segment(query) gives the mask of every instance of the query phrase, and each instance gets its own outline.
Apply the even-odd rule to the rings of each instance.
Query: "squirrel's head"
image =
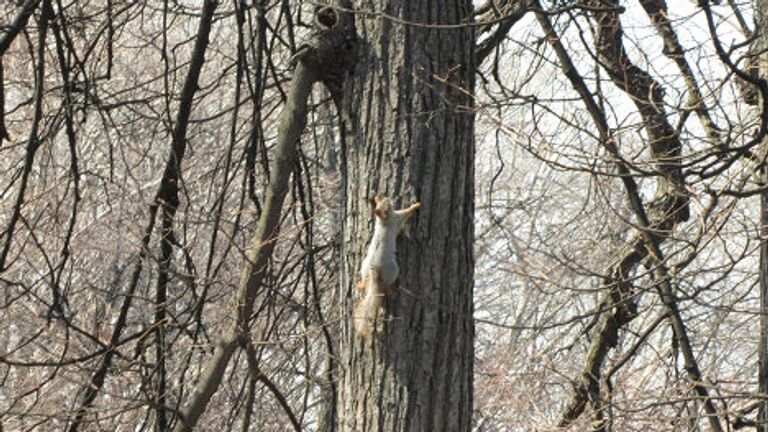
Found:
[[[390,214],[390,200],[377,194],[373,199],[374,208],[373,212],[379,219],[385,220],[389,218]]]

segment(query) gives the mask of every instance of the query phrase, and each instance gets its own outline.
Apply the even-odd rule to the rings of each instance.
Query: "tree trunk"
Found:
[[[762,399],[759,405],[756,431],[761,432],[768,432],[768,385],[768,191],[763,191],[760,195],[760,252],[759,275],[760,301],[760,331],[758,353],[758,389]],[[764,27],[768,22],[768,0],[755,0],[757,27],[758,34],[752,52],[760,55],[758,62],[761,78],[768,78],[768,62],[763,51],[768,45],[768,35]],[[768,184],[768,171],[764,165],[760,171],[760,183],[763,188]],[[764,141],[761,152],[763,156],[768,150]]]
[[[341,293],[347,318],[341,340],[342,361],[338,411],[339,431],[470,431],[472,407],[473,311],[474,120],[472,94],[474,86],[474,27],[457,25],[469,22],[473,3],[466,0],[391,0],[383,4],[372,1],[357,2],[360,9],[377,12],[358,21],[358,30],[365,44],[344,104],[353,134],[342,157],[345,183],[341,281]],[[371,199],[377,192],[391,197],[400,208],[417,200],[423,204],[398,242],[399,275],[394,296],[387,298],[383,330],[366,343],[356,336],[349,318],[355,302],[362,296],[355,287],[361,258],[372,231]]]
[[[763,191],[760,195],[760,252],[759,277],[760,299],[760,334],[758,354],[759,371],[758,376],[759,391],[761,399],[758,412],[758,432],[768,432],[768,399],[764,399],[768,391],[768,239],[768,191]],[[768,174],[764,167],[760,173],[760,183],[763,188],[768,184]]]

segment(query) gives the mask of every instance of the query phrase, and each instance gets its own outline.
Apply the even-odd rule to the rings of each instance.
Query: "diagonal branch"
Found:
[[[154,203],[150,207],[150,215],[149,222],[142,241],[142,249],[132,277],[130,286],[111,337],[111,345],[116,346],[125,327],[127,316],[147,252],[152,231],[155,224],[158,209],[162,206],[162,253],[163,259],[160,263],[160,271],[158,283],[158,298],[161,304],[156,311],[156,319],[162,322],[164,318],[164,294],[170,256],[173,217],[179,202],[178,191],[180,176],[180,165],[186,149],[186,134],[192,107],[193,98],[198,86],[199,75],[204,63],[204,58],[215,10],[218,4],[217,0],[206,0],[203,8],[189,70],[182,90],[180,103],[175,126],[172,135],[171,149]],[[92,405],[103,385],[107,372],[111,365],[114,351],[109,351],[104,357],[99,367],[84,390],[84,396],[75,417],[68,430],[74,432],[79,429],[88,410]],[[158,409],[159,425],[163,424],[164,396],[161,392],[160,398],[156,402],[161,404]],[[158,347],[157,355],[163,358],[162,347]],[[158,324],[158,332],[162,332],[162,326]],[[158,337],[163,340],[161,333]]]
[[[676,340],[683,351],[685,368],[697,394],[702,398],[702,403],[713,430],[722,431],[713,403],[701,381],[701,376],[673,291],[660,246],[677,223],[688,218],[687,197],[676,192],[682,179],[680,167],[680,143],[666,119],[661,103],[663,96],[657,83],[646,73],[630,63],[621,44],[621,30],[617,12],[599,12],[598,54],[615,83],[632,97],[646,124],[646,130],[651,141],[650,148],[660,175],[654,210],[650,218],[640,197],[638,186],[620,155],[610,132],[604,113],[594,99],[559,38],[546,14],[537,11],[536,16],[558,58],[561,67],[584,102],[597,127],[604,146],[614,159],[614,163],[629,197],[630,206],[639,223],[640,233],[619,252],[614,265],[609,268],[606,284],[609,288],[609,293],[602,303],[610,305],[609,312],[602,317],[596,334],[593,338],[571,399],[558,420],[558,427],[566,427],[582,414],[588,402],[598,408],[601,399],[599,382],[604,362],[610,349],[615,347],[619,330],[636,316],[636,300],[627,279],[632,270],[649,257],[655,262],[654,281],[658,288],[668,316],[672,323]],[[597,422],[602,421],[602,415],[598,409]]]
[[[587,353],[581,372],[575,382],[573,395],[560,416],[558,423],[558,427],[566,427],[580,416],[589,402],[596,406],[601,399],[600,392],[600,379],[604,363],[610,350],[616,346],[620,329],[631,321],[637,314],[636,297],[628,280],[629,275],[636,266],[640,264],[647,254],[643,248],[641,239],[635,238],[626,246],[615,253],[616,258],[606,271],[607,276],[604,282],[609,291],[598,309],[607,311],[601,318]],[[601,141],[614,158],[614,164],[627,190],[637,190],[637,185],[628,168],[620,156],[612,139],[605,114],[594,99],[582,77],[579,73],[546,14],[542,12],[538,0],[534,2],[536,18],[557,56],[561,68],[586,106],[598,130]],[[639,198],[629,203],[644,212]]]
[[[23,5],[21,10],[0,41],[0,145],[3,140],[9,138],[4,119],[5,117],[5,101],[3,75],[3,56],[16,37],[25,27],[29,19],[40,2],[40,0],[29,0]]]
[[[282,205],[288,189],[288,181],[295,165],[297,144],[306,123],[308,97],[316,77],[313,71],[300,62],[296,66],[280,121],[272,178],[262,208],[262,215],[245,257],[245,266],[236,294],[237,313],[236,318],[222,337],[216,344],[212,357],[208,360],[188,403],[180,410],[180,420],[175,430],[179,432],[193,429],[219,385],[229,361],[246,329],[255,298],[266,272],[269,260],[279,234],[279,225]]]
[[[506,1],[499,5],[493,5],[494,1],[489,2],[492,8],[481,16],[477,17],[478,21],[488,20],[495,23],[499,18],[499,14],[503,14],[504,20],[498,23],[498,27],[491,33],[491,29],[494,24],[480,26],[477,31],[478,35],[478,39],[485,33],[490,33],[488,37],[479,42],[476,49],[475,64],[479,65],[506,39],[507,35],[515,24],[530,10],[534,2],[531,0],[520,0],[516,1]]]
[[[640,0],[640,3],[664,42],[663,53],[676,64],[682,75],[689,94],[686,108],[695,112],[704,128],[708,138],[713,145],[722,146],[719,129],[712,118],[704,101],[701,91],[694,74],[685,56],[685,51],[680,43],[669,19],[667,6],[665,0]]]
[[[295,414],[289,405],[287,399],[274,382],[273,382],[259,369],[259,362],[257,358],[256,353],[249,335],[244,335],[245,341],[245,349],[250,378],[252,383],[258,381],[265,385],[274,396],[277,401],[286,414],[295,432],[301,432],[301,426],[299,421]],[[244,407],[250,411],[250,406]]]
[[[681,144],[677,133],[670,123],[664,108],[664,88],[646,72],[631,62],[623,45],[623,32],[618,13],[613,11],[594,12],[594,18],[598,27],[595,42],[599,61],[615,85],[626,93],[635,105],[643,120],[651,157],[658,174],[657,190],[653,205],[655,216],[665,223],[656,228],[668,231],[673,223],[687,220],[689,216],[688,197],[684,191],[681,163]],[[591,0],[596,5],[618,6],[615,0]]]
[[[45,53],[47,32],[49,25],[49,21],[53,18],[50,13],[50,0],[46,0],[45,6],[40,18],[36,51],[37,63],[35,67],[34,112],[26,145],[24,163],[19,189],[7,227],[0,234],[0,238],[5,238],[5,242],[0,252],[0,273],[7,270],[6,261],[11,248],[16,225],[21,217],[22,207],[24,203],[26,190],[28,186],[29,178],[34,162],[35,156],[43,141],[38,134],[43,116],[43,112],[45,80]],[[53,305],[57,306],[59,298],[55,297]]]
[[[723,430],[719,420],[717,410],[703,382],[700,370],[683,321],[661,248],[661,244],[668,236],[677,223],[689,219],[688,196],[682,191],[684,186],[681,167],[681,144],[676,133],[669,123],[663,107],[663,88],[648,73],[631,63],[623,46],[623,33],[618,13],[609,11],[595,12],[595,19],[598,25],[596,44],[599,58],[614,83],[631,97],[644,121],[652,158],[659,173],[657,194],[651,209],[653,219],[649,220],[645,214],[633,206],[645,247],[654,265],[654,280],[674,332],[674,336],[683,356],[687,376],[700,400],[712,430],[718,432]],[[632,200],[639,200],[639,191],[627,189]],[[601,4],[617,5],[615,0],[604,0]]]
[[[25,27],[29,19],[40,2],[40,0],[27,0],[22,9],[8,29],[2,39],[0,39],[0,57],[2,57],[7,49],[8,49],[15,38]]]
[[[268,264],[280,233],[280,222],[283,202],[288,190],[288,181],[296,165],[299,140],[307,121],[308,98],[314,83],[321,80],[334,95],[334,100],[341,100],[340,90],[345,76],[354,66],[357,36],[355,32],[353,14],[342,10],[348,10],[350,5],[342,4],[343,9],[331,7],[318,7],[315,11],[316,32],[312,40],[303,46],[294,57],[297,62],[280,119],[272,173],[257,227],[245,256],[245,265],[236,293],[237,311],[229,327],[215,346],[213,354],[206,364],[188,402],[181,408],[179,421],[174,430],[178,432],[192,430],[205,410],[208,403],[220,384],[226,368],[237,346],[243,344],[254,302],[268,268]]]

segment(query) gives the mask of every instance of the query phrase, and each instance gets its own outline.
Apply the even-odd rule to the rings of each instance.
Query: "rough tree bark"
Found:
[[[768,432],[768,401],[765,397],[768,392],[768,190],[764,190],[760,195],[760,246],[759,275],[760,303],[760,329],[758,347],[758,391],[762,399],[759,403],[757,421],[758,425],[756,429],[759,432]],[[764,167],[760,171],[760,186],[764,188],[768,187],[768,173]]]
[[[764,190],[760,195],[760,254],[759,277],[760,299],[760,333],[758,351],[759,368],[758,375],[758,390],[762,399],[759,405],[756,431],[761,432],[768,432],[768,384],[768,191]],[[757,38],[752,49],[754,54],[759,55],[758,66],[759,73],[763,79],[768,78],[768,55],[763,52],[768,45],[768,34],[765,27],[768,23],[768,0],[755,0],[755,7],[757,26]],[[763,189],[768,185],[768,170],[763,162],[760,172],[760,182]],[[768,153],[768,144],[764,140],[760,154],[764,159]]]
[[[393,197],[399,206],[418,200],[423,205],[399,240],[398,250],[400,270],[396,296],[388,299],[383,331],[367,343],[356,337],[349,318],[346,322],[340,348],[342,369],[337,417],[340,431],[470,431],[472,407],[473,311],[473,275],[474,151],[472,97],[475,66],[474,28],[466,23],[471,20],[472,2],[467,0],[393,0],[382,2],[367,0],[356,4],[366,17],[357,27],[366,43],[345,103],[354,133],[343,155],[345,185],[341,283],[343,306],[348,318],[359,295],[355,286],[361,256],[372,231],[369,199],[378,192]]]

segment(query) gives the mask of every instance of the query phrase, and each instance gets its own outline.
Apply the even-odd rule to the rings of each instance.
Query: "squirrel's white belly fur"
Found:
[[[361,266],[360,272],[361,282],[357,285],[366,291],[364,296],[354,308],[353,317],[354,326],[358,335],[364,338],[368,338],[376,331],[376,322],[380,311],[384,304],[384,299],[397,279],[399,271],[396,256],[396,240],[404,222],[420,206],[418,202],[403,210],[390,210],[388,199],[377,196],[375,200],[376,206],[374,210],[375,218],[374,232]]]

